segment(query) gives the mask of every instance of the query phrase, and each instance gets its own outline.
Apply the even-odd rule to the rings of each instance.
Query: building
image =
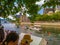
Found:
[[[44,14],[46,14],[50,11],[55,12],[56,10],[60,10],[60,6],[58,4],[55,9],[51,8],[44,8]],[[50,0],[46,0],[43,2],[48,2]],[[59,1],[60,1],[60,0],[59,0]]]
[[[20,22],[30,22],[29,18],[25,15],[21,15],[20,18]]]
[[[50,12],[54,12],[54,9],[52,8],[45,8],[44,10],[44,14],[46,14]]]

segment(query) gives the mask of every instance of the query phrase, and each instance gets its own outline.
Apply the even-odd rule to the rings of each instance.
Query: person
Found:
[[[21,41],[20,45],[30,45],[30,43],[34,40],[32,40],[30,35],[24,35],[23,39]]]
[[[6,37],[6,38],[2,44],[3,45],[18,45],[18,43],[19,35],[15,32],[10,32]]]
[[[0,23],[0,45],[1,45],[5,37],[4,28]]]

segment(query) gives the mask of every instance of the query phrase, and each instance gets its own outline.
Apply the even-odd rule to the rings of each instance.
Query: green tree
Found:
[[[56,14],[55,12],[52,16],[55,21],[60,21],[60,13],[58,11]]]
[[[36,16],[38,15],[31,15],[29,18],[32,23],[34,23],[35,20],[36,22]]]
[[[22,10],[22,7],[25,7],[27,10],[24,11],[30,14],[30,15],[37,14],[38,8],[39,8],[38,5],[34,4],[37,3],[35,2],[40,0],[38,0],[0,0],[0,17],[4,17],[4,18],[10,15],[13,15]],[[1,21],[0,20],[0,22],[1,22]]]
[[[35,21],[36,19],[36,21],[40,21],[41,15],[36,15]]]

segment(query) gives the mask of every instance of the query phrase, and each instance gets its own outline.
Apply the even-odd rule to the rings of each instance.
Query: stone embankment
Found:
[[[32,24],[36,26],[40,26],[39,27],[41,26],[46,27],[51,27],[60,28],[60,22],[37,22],[33,23],[27,22],[22,22],[21,25],[32,25]]]

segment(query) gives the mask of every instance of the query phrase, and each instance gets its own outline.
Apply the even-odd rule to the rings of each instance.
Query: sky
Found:
[[[42,9],[38,11],[38,14],[43,14],[44,9]]]
[[[44,0],[42,0],[35,3],[38,4],[40,7],[43,3],[44,5]]]
[[[17,20],[14,18],[10,15],[7,17],[12,20]]]
[[[42,0],[40,1],[35,3],[40,6],[43,4],[44,4],[44,0]],[[42,7],[42,9],[38,11],[38,14],[43,14],[44,9]]]

